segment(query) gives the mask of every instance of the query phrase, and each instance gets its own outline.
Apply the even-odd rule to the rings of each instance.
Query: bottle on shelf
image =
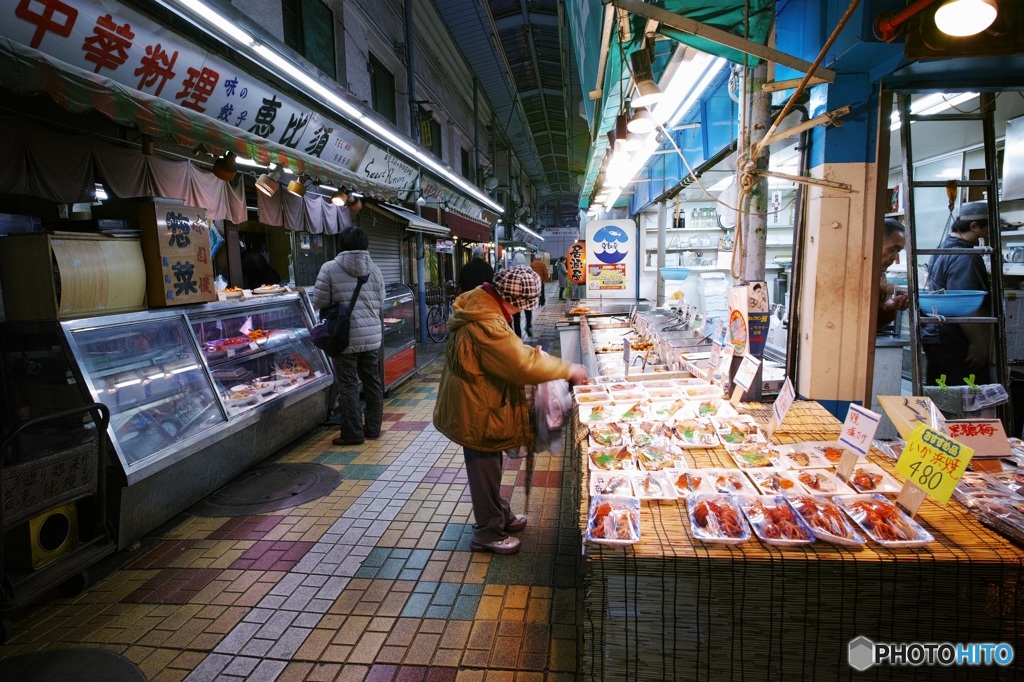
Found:
[[[698,228],[700,227],[698,215],[698,210],[695,206],[692,211],[691,216],[691,227]]]

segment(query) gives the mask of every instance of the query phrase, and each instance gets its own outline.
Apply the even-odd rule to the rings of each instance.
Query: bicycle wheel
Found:
[[[441,342],[445,340],[448,332],[447,325],[447,318],[444,314],[443,307],[439,306],[432,306],[428,311],[426,320],[427,322],[427,332],[432,341],[437,342]]]

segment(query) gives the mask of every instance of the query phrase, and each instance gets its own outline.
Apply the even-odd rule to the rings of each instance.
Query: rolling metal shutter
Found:
[[[374,262],[381,270],[385,283],[402,282],[401,251],[401,238],[403,230],[403,224],[387,215],[365,207],[357,214],[358,220],[358,226],[366,232],[369,238],[369,252]]]

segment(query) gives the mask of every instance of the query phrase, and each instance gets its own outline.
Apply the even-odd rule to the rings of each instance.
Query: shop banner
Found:
[[[610,220],[606,221],[590,221],[585,228],[587,261],[586,266],[586,291],[589,298],[599,297],[636,299],[637,292],[637,248],[638,242],[636,224],[631,220]]]
[[[586,243],[583,241],[578,241],[569,247],[567,254],[568,277],[571,282],[578,285],[582,285],[586,284]]]
[[[769,308],[766,282],[761,281],[753,281],[748,284],[729,288],[728,298],[730,310],[729,321],[729,338],[737,354],[749,354],[759,357],[763,354],[769,326]]]
[[[555,238],[560,237],[570,237],[574,238],[578,236],[579,230],[575,227],[549,227],[543,229],[542,233],[545,238],[551,237]]]
[[[216,299],[213,283],[213,264],[210,254],[209,226],[205,209],[157,202],[152,204],[143,204],[139,209],[145,213],[154,212],[151,219],[147,214],[142,226],[142,244],[147,276],[147,290],[150,307],[158,307],[207,302]]]
[[[285,96],[236,65],[220,59],[134,11],[110,0],[0,0],[0,35],[78,67],[216,119],[227,124],[357,173],[368,181],[404,192],[414,187],[418,171],[386,151],[370,144],[356,133]],[[438,193],[457,199],[454,193],[439,189]],[[466,212],[473,212],[473,206],[465,206]]]

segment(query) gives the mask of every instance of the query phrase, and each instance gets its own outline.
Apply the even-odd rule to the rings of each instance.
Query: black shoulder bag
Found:
[[[340,301],[320,311],[320,321],[311,329],[311,337],[314,345],[323,350],[329,355],[339,355],[349,346],[351,315],[363,284],[368,280],[368,276],[364,276],[357,279],[357,284],[347,309]]]

